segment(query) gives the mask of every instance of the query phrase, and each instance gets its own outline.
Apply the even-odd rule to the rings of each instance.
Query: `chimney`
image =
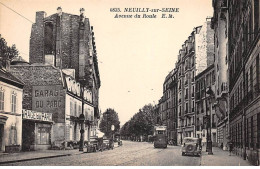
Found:
[[[59,7],[57,9],[57,13],[60,17],[62,14],[62,9],[63,8]]]

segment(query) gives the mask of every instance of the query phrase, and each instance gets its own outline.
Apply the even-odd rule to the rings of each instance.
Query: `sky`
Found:
[[[163,83],[166,76],[175,66],[179,50],[194,28],[203,24],[207,17],[213,16],[212,0],[0,0],[0,33],[6,40],[9,45],[15,44],[21,55],[25,60],[29,61],[29,44],[32,22],[35,22],[35,17],[36,11],[45,11],[48,16],[55,13],[58,6],[62,7],[63,12],[74,14],[79,14],[79,8],[85,8],[85,16],[90,19],[90,23],[94,28],[99,65],[99,69],[101,81],[100,94],[100,106],[102,113],[108,108],[113,108],[119,115],[119,119],[122,125],[126,122],[146,104],[157,104],[163,93]],[[161,18],[162,12],[155,13],[158,18],[114,18],[117,12],[110,12],[110,8],[121,8],[121,14],[136,14],[136,12],[128,13],[123,12],[124,8],[148,8],[152,9],[171,8],[179,8],[179,13],[171,13],[175,18]],[[11,10],[4,6],[8,6]],[[149,12],[145,14],[153,14]]]

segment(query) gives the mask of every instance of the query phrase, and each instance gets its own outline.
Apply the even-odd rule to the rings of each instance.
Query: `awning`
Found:
[[[8,118],[9,117],[2,115],[0,115],[0,124],[4,124],[4,126],[6,122]]]
[[[96,135],[99,139],[100,138],[104,136],[104,133],[97,129],[96,130]]]

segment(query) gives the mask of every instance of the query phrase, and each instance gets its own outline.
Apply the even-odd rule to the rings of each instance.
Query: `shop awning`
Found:
[[[100,138],[104,136],[104,133],[97,129],[96,130],[96,136],[98,136]]]
[[[0,124],[5,124],[8,118],[7,116],[1,115],[0,116]]]

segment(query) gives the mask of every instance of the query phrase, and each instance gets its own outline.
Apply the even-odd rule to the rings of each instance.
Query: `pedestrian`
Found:
[[[198,140],[199,144],[199,148],[201,151],[202,147],[202,139],[200,138]]]
[[[229,142],[229,149],[230,155],[229,155],[230,157],[233,150],[233,143],[231,142]]]

